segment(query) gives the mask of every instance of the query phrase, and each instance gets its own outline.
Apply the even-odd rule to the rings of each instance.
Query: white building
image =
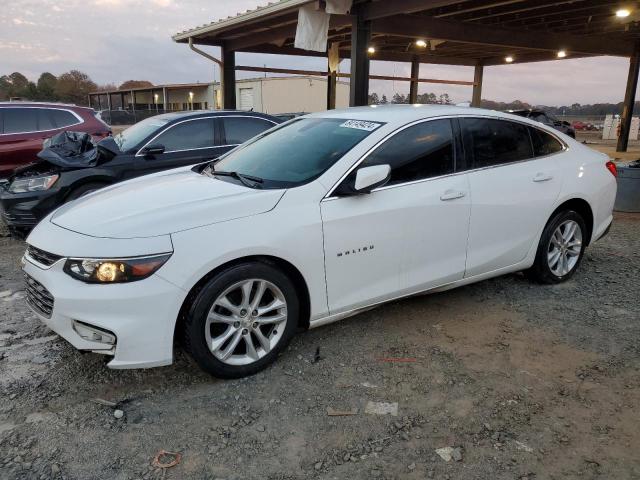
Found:
[[[236,80],[236,96],[238,109],[256,111],[270,114],[304,112],[308,113],[326,110],[327,86],[327,78],[308,76],[290,76],[286,77],[267,77]],[[118,109],[135,110],[153,110],[166,111],[209,109],[219,108],[221,101],[220,83],[193,83],[191,84],[174,84],[124,90],[117,90],[89,93],[89,99],[91,106],[99,110],[114,110]],[[337,82],[336,101],[336,108],[347,108],[349,103],[349,83]]]

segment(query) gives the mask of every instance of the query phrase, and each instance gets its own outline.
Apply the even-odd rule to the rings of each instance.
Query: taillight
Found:
[[[614,177],[617,177],[618,175],[617,168],[615,163],[611,161],[607,161],[609,162],[606,162],[606,167],[611,173]]]

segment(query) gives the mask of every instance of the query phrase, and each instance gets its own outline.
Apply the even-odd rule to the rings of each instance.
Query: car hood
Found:
[[[273,209],[284,194],[284,190],[258,190],[199,174],[189,169],[152,175],[109,187],[69,203],[56,210],[50,221],[58,226],[90,236],[110,238],[137,238],[163,235],[206,225],[259,214]]]

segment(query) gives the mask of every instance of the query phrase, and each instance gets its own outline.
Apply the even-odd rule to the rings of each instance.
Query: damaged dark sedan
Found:
[[[38,155],[39,161],[16,170],[7,183],[0,187],[0,209],[3,219],[12,233],[20,236],[25,234],[50,212],[61,205],[106,186],[125,180],[147,174],[215,159],[245,141],[280,123],[280,119],[260,113],[237,111],[193,111],[159,115],[142,121],[126,129],[114,137],[105,138],[96,144],[92,143],[89,136],[71,132],[63,132],[52,139]]]

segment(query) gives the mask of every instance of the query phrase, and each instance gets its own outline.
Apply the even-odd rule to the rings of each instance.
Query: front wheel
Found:
[[[558,213],[548,222],[541,237],[534,264],[527,272],[528,276],[532,279],[544,283],[551,284],[563,282],[571,278],[575,273],[584,255],[586,235],[586,226],[583,218],[576,211],[566,210]]]
[[[203,369],[216,377],[225,378],[238,378],[253,374],[267,367],[289,343],[297,328],[299,316],[299,302],[294,285],[286,275],[268,263],[252,262],[232,267],[220,273],[206,283],[195,299],[187,316],[184,327],[184,341],[186,349]]]

